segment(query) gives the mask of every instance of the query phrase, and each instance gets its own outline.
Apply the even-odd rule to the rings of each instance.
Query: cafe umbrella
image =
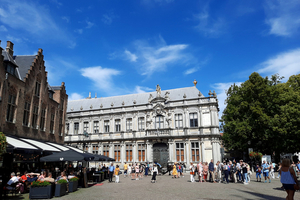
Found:
[[[67,150],[69,151],[64,151],[47,156],[40,158],[40,161],[43,162],[55,162],[72,161],[91,161],[93,160],[95,156],[91,154],[81,153],[71,150]]]

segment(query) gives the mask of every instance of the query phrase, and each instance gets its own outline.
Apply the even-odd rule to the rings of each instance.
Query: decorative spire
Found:
[[[195,87],[196,87],[197,83],[196,79],[195,78],[193,82]]]
[[[208,95],[211,97],[213,94],[211,91],[210,89]]]
[[[103,108],[103,105],[101,103],[100,108]]]

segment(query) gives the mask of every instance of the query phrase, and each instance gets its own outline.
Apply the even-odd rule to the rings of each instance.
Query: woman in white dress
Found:
[[[190,166],[190,178],[191,182],[195,182],[194,176],[195,174],[195,167],[191,161]]]

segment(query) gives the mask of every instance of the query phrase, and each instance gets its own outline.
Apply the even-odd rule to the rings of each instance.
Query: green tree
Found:
[[[7,144],[5,135],[1,132],[0,133],[0,155],[6,152],[6,150]]]
[[[300,98],[299,91],[300,75],[293,76],[285,83],[281,83],[281,78],[277,74],[272,76],[271,79],[261,77],[258,73],[255,72],[250,75],[248,80],[241,84],[241,86],[233,85],[228,89],[226,102],[227,104],[222,116],[223,126],[224,131],[223,138],[223,142],[226,148],[230,150],[245,151],[250,147],[265,154],[272,154],[274,151],[276,156],[283,152],[297,152],[297,146],[296,144],[299,139],[299,125],[300,115],[299,102]]]

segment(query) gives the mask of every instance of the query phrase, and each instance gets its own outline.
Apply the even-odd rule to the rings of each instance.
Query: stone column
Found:
[[[103,155],[103,146],[102,142],[99,142],[98,145],[99,150],[98,148],[98,154],[101,155]]]
[[[121,153],[120,151],[121,157],[121,165],[123,165],[125,161],[126,158],[124,157],[126,156],[125,147],[126,147],[124,141],[122,141],[121,144],[121,151],[120,149]]]
[[[84,126],[83,123],[82,119],[80,119],[79,125],[79,129],[78,134],[83,134],[84,127],[82,126]]]
[[[212,155],[213,153],[212,157],[214,161],[215,162],[216,162],[218,157],[217,156],[218,152],[217,154],[216,141],[214,137],[211,142],[212,146]]]
[[[173,156],[174,158],[173,153],[173,144],[174,140],[173,139],[169,139],[168,143],[169,147],[169,162],[173,162]]]
[[[201,139],[200,143],[201,147],[201,161],[204,162],[205,162],[205,150],[204,139]]]
[[[137,146],[136,142],[133,142],[132,144],[133,158],[133,162],[137,162],[136,152],[137,150]]]
[[[189,151],[190,148],[189,141],[190,140],[186,139],[185,144],[185,148],[186,154],[185,152],[186,157],[185,160],[186,164],[189,164],[190,162],[190,149]]]
[[[109,144],[109,157],[114,158],[114,151],[113,144],[111,141]]]
[[[67,134],[69,134],[72,135],[70,134],[74,135],[74,122],[73,121],[69,121],[69,133]],[[47,122],[46,120],[45,123]],[[45,127],[46,127],[46,126],[45,125]]]

